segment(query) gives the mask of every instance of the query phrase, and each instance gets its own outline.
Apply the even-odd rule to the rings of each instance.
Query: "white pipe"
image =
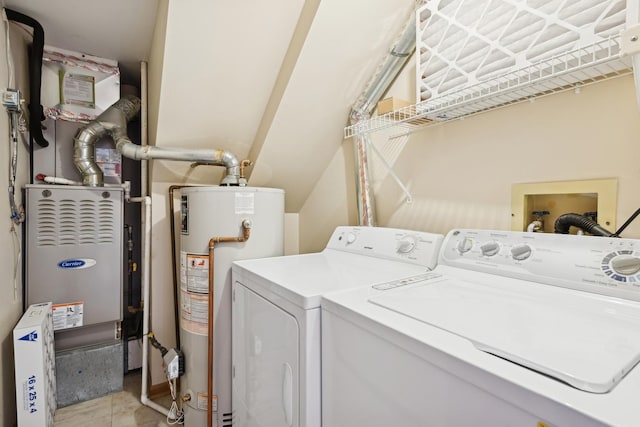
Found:
[[[145,213],[141,223],[144,230],[141,243],[143,251],[142,279],[143,287],[143,340],[142,373],[141,395],[140,399],[142,404],[151,408],[164,415],[168,416],[171,410],[162,406],[148,398],[148,359],[149,345],[148,341],[150,310],[150,276],[149,272],[150,266],[151,209],[151,198],[148,194],[147,162],[141,162],[141,191],[142,197],[129,199],[132,202],[144,202],[145,206]],[[141,67],[141,146],[145,148],[148,144],[147,91],[147,63],[143,61]]]
[[[42,179],[42,180],[47,183],[53,184],[68,185],[78,186],[82,185],[82,183],[77,181],[75,181],[60,177],[46,176]]]
[[[148,144],[148,118],[147,114],[148,104],[147,68],[147,63],[144,61],[141,62],[141,109],[140,113],[141,127],[141,146],[145,148]],[[148,196],[148,169],[147,162],[141,162],[141,196]]]
[[[169,415],[169,409],[162,406],[152,401],[148,397],[148,360],[149,344],[148,339],[149,327],[150,295],[150,277],[149,273],[150,257],[151,217],[151,196],[129,198],[128,202],[144,202],[144,216],[142,220],[142,225],[144,228],[144,234],[141,242],[143,250],[142,278],[143,290],[143,337],[142,360],[141,402],[145,405],[167,416]]]

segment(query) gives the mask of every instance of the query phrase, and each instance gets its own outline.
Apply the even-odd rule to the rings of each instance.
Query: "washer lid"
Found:
[[[557,379],[584,391],[603,393],[610,391],[621,378],[633,368],[640,359],[640,303],[567,289],[496,277],[489,282],[480,283],[444,276],[417,285],[392,289],[370,298],[369,302],[450,332],[470,340],[476,348]]]

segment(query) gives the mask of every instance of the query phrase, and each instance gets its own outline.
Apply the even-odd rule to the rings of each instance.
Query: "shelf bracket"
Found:
[[[620,31],[620,44],[621,42],[620,52],[621,56],[631,56],[640,53],[640,25],[635,25]]]
[[[375,146],[376,145],[372,143],[369,145],[372,150],[379,158],[387,170],[391,175],[395,181],[405,194],[406,196],[406,203],[411,204],[413,200],[412,196],[408,189],[403,183],[383,156],[378,150]],[[407,136],[405,135],[402,137],[407,138]]]

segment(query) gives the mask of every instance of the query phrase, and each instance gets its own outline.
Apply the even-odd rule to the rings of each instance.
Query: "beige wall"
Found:
[[[391,138],[375,136],[374,142],[402,181],[410,190],[414,202],[407,204],[403,192],[371,154],[372,183],[375,190],[378,225],[446,233],[451,228],[460,227],[509,229],[511,221],[511,187],[512,183],[609,178],[618,178],[617,224],[622,224],[640,205],[640,194],[637,190],[640,180],[640,142],[640,116],[635,101],[633,79],[629,76],[584,87],[577,93],[571,91],[542,98],[464,119],[426,128],[406,138]],[[335,225],[354,224],[355,197],[344,190],[355,180],[352,165],[342,150],[336,154],[326,173],[316,186],[300,213],[301,253],[322,249]],[[640,219],[623,232],[623,237],[640,238]],[[344,146],[351,147],[351,141],[345,141]]]
[[[0,247],[0,381],[2,385],[0,389],[0,424],[4,426],[14,425],[16,418],[14,368],[12,331],[22,313],[22,292],[21,255],[14,248],[11,230],[10,211],[7,194],[9,170],[9,120],[4,108],[0,108],[0,133],[3,137],[2,150],[0,157],[0,213],[0,239],[3,243]],[[24,32],[17,30],[13,25],[10,38],[16,78],[14,86],[24,91],[27,83],[26,45],[23,39]],[[19,140],[18,167],[16,186],[17,201],[21,206],[22,202],[20,190],[28,180],[29,169],[28,152],[23,143]],[[8,81],[5,28],[3,23],[0,33],[0,79],[3,89],[8,86]],[[21,242],[21,227],[15,229]],[[28,99],[28,91],[22,97]],[[16,262],[18,266],[15,275]]]

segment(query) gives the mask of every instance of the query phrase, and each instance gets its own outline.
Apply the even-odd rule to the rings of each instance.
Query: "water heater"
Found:
[[[213,305],[214,309],[213,328],[213,394],[212,398],[213,426],[224,427],[232,425],[231,397],[232,367],[231,352],[231,263],[235,260],[284,255],[284,191],[279,189],[247,187],[189,187],[181,189],[180,302],[180,315],[181,349],[185,357],[185,373],[181,381],[182,394],[190,397],[184,406],[185,427],[206,426],[208,395],[208,377],[207,372],[208,354],[209,264],[209,244],[212,239],[243,236],[243,224],[251,223],[250,236],[246,241],[226,242],[222,241],[214,246]]]

